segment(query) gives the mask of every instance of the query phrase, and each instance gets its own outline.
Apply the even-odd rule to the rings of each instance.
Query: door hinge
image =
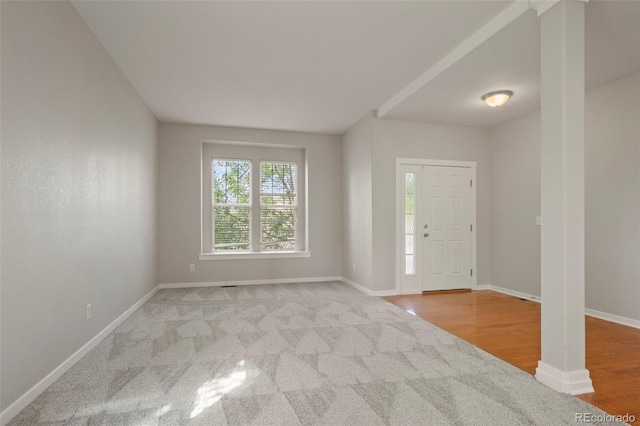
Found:
[[[470,224],[470,231],[473,232],[473,226],[474,225]]]
[[[473,269],[470,270],[470,275],[473,276]]]
[[[474,181],[470,180],[470,187],[473,187],[473,182]]]

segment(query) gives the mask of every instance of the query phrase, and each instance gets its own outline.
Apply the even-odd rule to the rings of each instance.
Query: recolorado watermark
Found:
[[[636,419],[635,415],[629,413],[622,415],[601,414],[589,413],[575,413],[575,422],[578,423],[633,423]]]

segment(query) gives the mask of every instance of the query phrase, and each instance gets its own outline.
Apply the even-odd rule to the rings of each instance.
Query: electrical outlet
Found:
[[[86,319],[89,320],[92,316],[92,305],[90,304],[89,303],[86,307]]]
[[[189,266],[189,270],[192,272],[196,271],[195,270],[195,264],[190,264]]]
[[[352,266],[353,271],[356,271],[356,265],[354,262]]]

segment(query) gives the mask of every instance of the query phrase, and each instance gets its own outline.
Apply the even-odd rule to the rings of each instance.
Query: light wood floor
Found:
[[[384,299],[405,309],[411,310],[418,316],[476,346],[514,365],[531,374],[535,374],[535,369],[540,358],[540,304],[491,291],[456,291],[385,297]],[[614,415],[634,414],[636,419],[633,425],[640,425],[640,330],[587,316],[586,321],[586,366],[589,370],[596,392],[578,396],[582,399]]]

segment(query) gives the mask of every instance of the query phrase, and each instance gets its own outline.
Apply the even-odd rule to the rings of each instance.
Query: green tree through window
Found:
[[[214,159],[212,163],[213,215],[213,250],[250,250],[251,238],[250,226],[251,220],[251,162],[244,160],[226,160]]]
[[[261,239],[261,250],[296,250],[296,227],[297,211],[296,176],[296,163],[262,162],[260,166]]]
[[[259,186],[259,240],[254,245],[252,239],[252,163],[246,160],[212,159],[213,240],[213,251],[292,251],[297,250],[297,163],[281,162],[260,162],[259,179],[254,183]]]

